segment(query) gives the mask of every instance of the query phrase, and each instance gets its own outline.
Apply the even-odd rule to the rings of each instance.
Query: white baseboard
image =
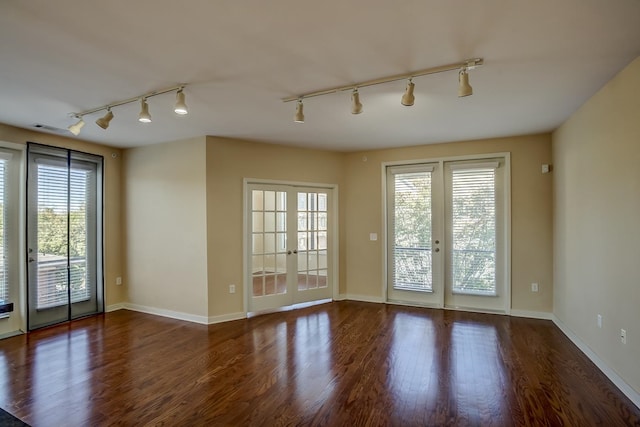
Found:
[[[245,312],[238,312],[236,313],[232,313],[223,315],[213,316],[209,316],[208,319],[208,324],[213,324],[231,321],[237,320],[244,319],[248,316]]]
[[[3,339],[12,337],[24,334],[25,332],[21,330],[18,330],[9,332],[1,334],[0,335],[0,340]]]
[[[205,325],[209,323],[209,318],[204,316],[197,315],[169,310],[152,307],[129,303],[125,303],[123,308],[134,311],[150,314],[181,320],[188,321]]]
[[[547,320],[553,320],[553,314],[548,312],[529,311],[525,310],[518,310],[510,309],[510,315],[514,317],[519,317],[536,319]]]
[[[348,300],[364,302],[381,303],[385,303],[385,299],[381,297],[353,294],[342,294],[339,296],[339,300]]]
[[[125,303],[119,303],[115,304],[109,305],[105,307],[105,312],[111,312],[123,309],[125,309]]]
[[[552,315],[552,319],[555,325],[581,350],[620,390],[624,394],[640,409],[640,394],[633,388],[611,368],[587,345],[570,329],[565,325],[554,315]]]

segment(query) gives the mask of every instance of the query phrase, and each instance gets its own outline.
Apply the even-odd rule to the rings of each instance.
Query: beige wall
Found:
[[[551,163],[551,147],[550,134],[452,143],[353,153],[346,155],[346,201],[345,205],[346,213],[341,222],[341,227],[346,230],[346,294],[377,300],[384,299],[382,267],[384,262],[382,248],[383,240],[369,241],[369,233],[375,232],[381,237],[384,231],[382,189],[382,162],[403,161],[502,152],[511,152],[512,245],[512,309],[537,312],[551,312],[553,291],[552,270],[552,213],[551,200],[552,174],[541,174],[541,163]],[[538,282],[540,291],[536,293],[529,292],[531,282]]]
[[[638,224],[640,216],[640,58],[638,58],[596,94],[553,134],[553,154],[555,167],[554,202],[554,269],[555,281],[554,314],[606,363],[640,394],[640,228]],[[627,330],[627,344],[623,346],[619,336],[621,327]],[[597,314],[603,315],[603,328],[597,328]]]
[[[105,305],[111,305],[123,302],[127,300],[126,289],[122,286],[116,286],[116,277],[122,276],[123,272],[122,241],[122,233],[121,178],[121,167],[122,153],[120,149],[91,143],[55,135],[42,133],[0,124],[0,141],[22,144],[33,142],[96,154],[104,157],[104,214],[105,276]],[[26,320],[22,317],[17,321],[0,320],[0,335],[13,331],[17,327],[24,328]],[[20,301],[18,305],[24,305],[25,301]],[[113,159],[112,154],[117,155]],[[17,318],[19,313],[15,312]]]
[[[244,308],[244,295],[242,291],[243,229],[243,179],[248,178],[315,183],[335,184],[339,186],[339,206],[342,217],[344,211],[343,204],[344,200],[342,191],[343,155],[339,153],[305,149],[212,137],[207,137],[207,231],[208,237],[209,311],[210,317],[242,312]],[[340,242],[340,261],[341,275],[340,282],[343,282],[344,248],[344,235],[341,227]],[[236,284],[238,292],[234,294],[228,294],[228,284]]]
[[[140,306],[186,314],[200,317],[194,320],[206,321],[207,311],[207,269],[206,178],[206,137],[125,150],[124,154],[125,206],[126,224],[125,251],[127,262],[126,285],[128,289],[128,302]]]

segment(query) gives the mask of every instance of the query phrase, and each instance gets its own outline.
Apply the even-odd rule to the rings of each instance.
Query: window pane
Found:
[[[265,191],[264,194],[264,210],[267,211],[275,211],[276,202],[275,199],[275,192],[273,191]]]
[[[278,191],[277,194],[277,210],[280,211],[286,211],[287,207],[286,198],[287,194],[286,192]]]
[[[275,234],[273,233],[265,233],[264,238],[264,253],[268,253],[270,254],[275,252],[276,247],[276,243]]]
[[[491,168],[481,169],[464,169],[452,171],[452,214],[453,252],[452,257],[453,291],[458,293],[495,294],[496,290],[495,262],[496,254],[496,216],[495,193],[495,169]]]
[[[252,209],[256,211],[260,211],[263,210],[263,192],[259,190],[253,190],[252,193]]]
[[[433,291],[432,274],[431,245],[432,220],[431,172],[411,172],[413,173],[396,174],[394,182],[393,255],[394,259],[393,284],[394,288],[429,291]]]
[[[325,193],[319,193],[318,196],[318,206],[317,210],[320,211],[326,211],[327,209],[327,194]]]
[[[305,207],[307,206],[306,201],[307,193],[301,193],[303,192],[299,193],[298,194],[298,210],[303,211],[304,211],[308,208]]]
[[[68,299],[67,290],[67,257],[68,251],[67,230],[69,225],[67,200],[68,190],[68,175],[67,168],[48,165],[38,165],[38,181],[37,210],[38,214],[37,231],[37,266],[38,270],[37,291],[37,308],[39,309],[66,304]]]

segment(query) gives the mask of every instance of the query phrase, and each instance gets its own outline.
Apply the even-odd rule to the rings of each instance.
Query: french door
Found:
[[[246,289],[249,296],[249,312],[257,312],[287,306],[294,304],[331,298],[333,290],[331,249],[332,241],[331,231],[333,226],[332,210],[332,189],[308,188],[285,185],[259,184],[247,184],[247,242],[246,242],[248,265]]]
[[[103,311],[102,242],[102,157],[69,150],[29,143],[28,152],[27,215],[28,275],[28,326],[30,330]]]
[[[387,300],[439,307],[501,312],[507,311],[509,299],[507,258],[508,250],[507,157],[459,161],[442,161],[413,165],[387,167],[387,251],[388,257]]]

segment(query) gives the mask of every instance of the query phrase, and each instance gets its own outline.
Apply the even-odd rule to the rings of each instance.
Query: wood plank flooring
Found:
[[[0,407],[34,426],[74,426],[133,425],[172,426],[318,425],[339,426],[541,426],[640,425],[640,412],[551,322],[501,316],[344,301],[216,325],[206,326],[123,310],[81,320],[0,341]]]

